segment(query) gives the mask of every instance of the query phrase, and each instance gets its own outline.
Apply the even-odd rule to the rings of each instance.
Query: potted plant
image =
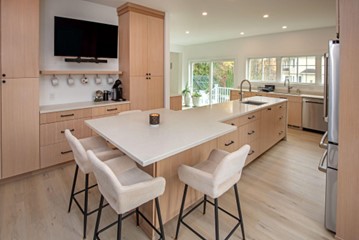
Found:
[[[197,89],[192,95],[192,99],[193,105],[194,107],[198,107],[199,105],[199,101],[201,96],[202,96],[198,91]]]
[[[182,92],[182,94],[184,97],[184,102],[186,107],[189,107],[190,105],[191,98],[191,94],[190,90],[188,86],[188,81],[185,87]]]

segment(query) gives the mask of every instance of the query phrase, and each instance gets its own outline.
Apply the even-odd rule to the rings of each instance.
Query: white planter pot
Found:
[[[192,97],[193,106],[196,107],[200,106],[199,105],[200,97]]]
[[[189,107],[191,102],[191,97],[190,93],[186,93],[184,97],[184,102],[186,107]]]

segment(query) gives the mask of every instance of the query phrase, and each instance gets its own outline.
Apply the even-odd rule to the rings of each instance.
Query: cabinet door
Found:
[[[164,76],[164,20],[159,18],[155,17],[148,16],[148,71],[151,76]]]
[[[36,78],[29,78],[25,79],[16,79],[6,80],[6,82],[1,84],[1,97],[2,109],[1,113],[2,123],[2,176],[4,178],[39,169],[39,80]]]
[[[130,36],[129,40],[130,50],[130,76],[144,76],[148,73],[147,68],[148,70],[147,62],[148,56],[147,51],[148,47],[147,20],[148,17],[145,15],[133,12],[130,12]]]
[[[276,126],[273,119],[274,119],[274,108],[272,107],[267,107],[267,108],[261,111],[261,128],[260,126],[261,133],[260,148],[261,154],[272,146],[274,142],[274,138],[273,135],[276,130]]]
[[[21,78],[28,77],[30,78],[39,77],[39,0],[1,0],[1,65],[2,76],[4,73],[6,78]]]
[[[147,110],[148,102],[147,103],[148,95],[147,85],[149,80],[148,80],[144,77],[131,77],[130,79],[131,83],[130,94],[131,109]]]
[[[151,109],[162,108],[164,107],[164,92],[163,85],[164,85],[163,81],[163,77],[151,77],[151,78],[147,80],[148,87],[147,88],[147,109]]]
[[[296,126],[298,127],[302,127],[302,103],[300,102],[295,102],[289,101],[288,104],[288,125]]]

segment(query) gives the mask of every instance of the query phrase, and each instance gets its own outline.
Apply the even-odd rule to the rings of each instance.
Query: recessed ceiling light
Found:
[[[282,26],[282,29],[287,29],[287,26]]]
[[[203,17],[204,16],[207,16],[209,14],[206,12],[202,12]]]
[[[240,35],[244,35],[244,32],[240,32]]]
[[[263,18],[268,18],[269,16],[270,15],[267,14],[263,15]]]
[[[188,34],[191,32],[189,31],[184,32],[187,34]]]

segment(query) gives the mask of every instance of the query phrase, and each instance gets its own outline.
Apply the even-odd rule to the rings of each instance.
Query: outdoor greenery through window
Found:
[[[295,83],[310,84],[323,84],[323,79],[322,75],[323,71],[323,58],[320,56],[295,56],[291,57],[275,57],[253,58],[248,59],[248,71],[247,75],[248,79],[253,81],[274,82],[283,82],[287,79],[291,82]]]
[[[211,104],[220,102],[229,101],[229,89],[234,86],[234,60],[217,60],[215,61],[200,61],[191,63],[191,70],[192,92],[198,92],[202,95],[201,98],[201,105]]]

